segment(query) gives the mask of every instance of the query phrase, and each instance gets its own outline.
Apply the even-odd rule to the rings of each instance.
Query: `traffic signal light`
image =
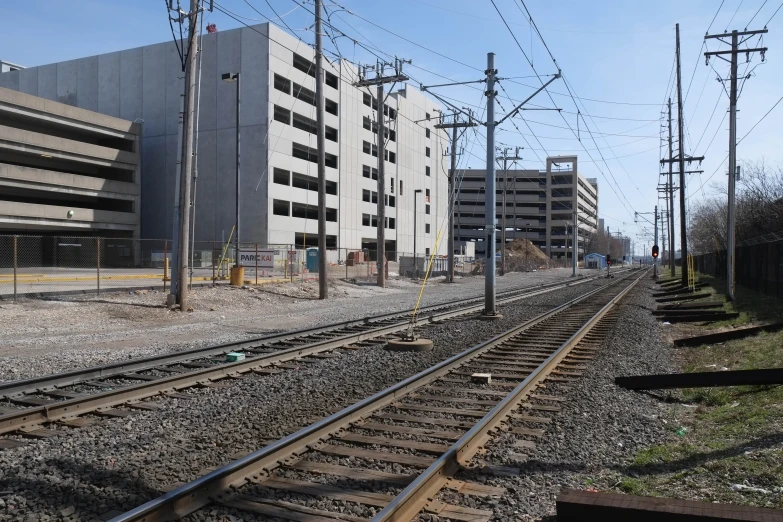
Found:
[[[659,254],[659,246],[657,245],[653,245],[652,250],[652,257],[654,258],[658,258]]]
[[[607,265],[611,265],[611,258],[610,254],[607,254],[606,259]]]

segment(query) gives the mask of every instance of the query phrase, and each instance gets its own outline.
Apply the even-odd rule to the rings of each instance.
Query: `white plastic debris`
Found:
[[[768,494],[771,492],[765,489],[747,485],[741,484],[735,484],[731,486],[731,490],[738,492],[751,492],[764,494]]]

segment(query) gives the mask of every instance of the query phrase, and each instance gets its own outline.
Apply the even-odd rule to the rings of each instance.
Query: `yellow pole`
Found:
[[[425,286],[431,272],[435,254],[437,252],[442,234],[442,231],[439,230],[436,240],[435,248],[433,250],[430,256],[427,269],[418,296],[412,315],[411,322],[409,326],[409,337],[412,333],[412,330],[415,324],[417,314]]]

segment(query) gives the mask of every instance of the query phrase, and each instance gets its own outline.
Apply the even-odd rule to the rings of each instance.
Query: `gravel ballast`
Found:
[[[190,481],[201,475],[205,468],[225,464],[238,452],[253,450],[263,446],[269,438],[278,438],[312,422],[314,416],[323,416],[336,407],[344,407],[540,313],[603,284],[606,280],[593,282],[527,299],[505,307],[502,321],[489,321],[467,318],[433,325],[422,332],[436,343],[434,351],[422,353],[396,353],[377,348],[346,352],[340,357],[311,364],[302,363],[298,369],[267,377],[250,376],[236,381],[226,389],[194,389],[186,391],[193,399],[157,399],[164,407],[157,411],[140,411],[127,418],[103,420],[94,426],[73,430],[53,438],[29,441],[27,446],[0,453],[0,516],[12,520],[24,520],[32,514],[39,520],[64,520],[67,512],[72,520],[91,520],[113,510],[126,510],[157,496],[157,490],[180,481]],[[208,510],[198,516],[211,519]],[[248,520],[252,518],[244,513],[239,519]]]
[[[473,472],[462,474],[456,477],[507,488],[507,494],[501,499],[462,498],[463,505],[495,511],[495,520],[554,520],[556,495],[564,488],[586,489],[599,484],[615,485],[640,449],[663,441],[667,435],[666,405],[651,396],[617,387],[614,383],[615,376],[671,372],[673,368],[669,344],[665,340],[664,327],[650,314],[656,303],[651,295],[649,280],[643,279],[634,291],[621,302],[619,316],[596,358],[589,362],[582,377],[570,384],[547,383],[546,394],[563,397],[564,401],[555,403],[563,409],[558,412],[536,412],[532,414],[552,418],[551,425],[514,423],[514,425],[545,429],[545,435],[540,438],[529,438],[537,443],[535,449],[521,449],[514,444],[520,437],[503,435],[487,445],[488,454],[477,459],[476,463],[520,469],[519,476],[499,477]],[[454,497],[446,493],[442,499],[454,501]]]
[[[330,298],[327,305],[317,299],[317,282],[293,283],[242,288],[226,286],[195,288],[190,297],[194,312],[184,313],[165,309],[165,293],[150,291],[136,291],[132,294],[69,296],[47,300],[20,300],[16,303],[0,301],[0,382],[28,378],[121,360],[249,339],[277,332],[294,330],[374,315],[412,309],[421,286],[410,280],[390,280],[387,289],[338,281],[330,281]],[[455,284],[447,284],[439,277],[428,283],[422,298],[422,306],[483,295],[483,277],[457,278]],[[497,291],[540,285],[570,278],[570,269],[553,269],[541,272],[513,273],[497,278]],[[595,275],[595,270],[585,270],[584,275]]]

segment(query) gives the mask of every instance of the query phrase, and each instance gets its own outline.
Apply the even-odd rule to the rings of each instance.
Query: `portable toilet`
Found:
[[[318,273],[319,257],[319,253],[317,248],[311,248],[307,249],[306,258],[306,267],[309,273]]]
[[[593,269],[604,269],[606,266],[606,260],[605,256],[595,253],[591,253],[584,256],[584,268]]]

